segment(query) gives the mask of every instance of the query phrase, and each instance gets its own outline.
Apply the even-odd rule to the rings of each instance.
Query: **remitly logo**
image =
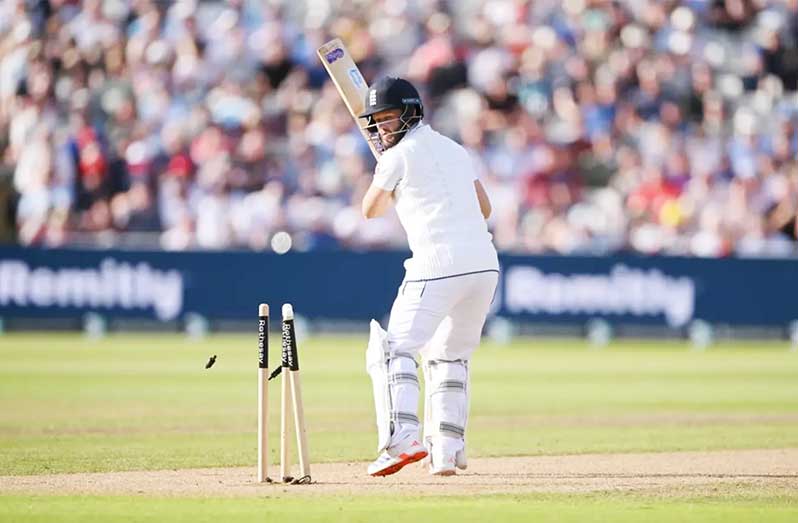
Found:
[[[534,267],[524,266],[515,266],[505,270],[505,304],[510,313],[615,315],[626,314],[634,316],[663,316],[669,326],[678,327],[686,325],[693,317],[695,302],[696,284],[690,277],[669,276],[657,269],[634,268],[619,264],[612,267],[608,273],[572,274],[545,273]]]
[[[22,307],[44,308],[53,307],[97,308],[152,309],[158,319],[166,321],[177,318],[183,307],[184,282],[180,273],[175,270],[158,270],[144,262],[132,264],[105,257],[97,267],[32,267],[20,260],[0,260],[0,306],[14,305]]]

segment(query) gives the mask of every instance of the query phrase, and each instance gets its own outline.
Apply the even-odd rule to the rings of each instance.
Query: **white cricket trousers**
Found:
[[[391,311],[387,332],[389,349],[392,356],[388,368],[392,409],[395,423],[392,436],[393,444],[408,438],[418,439],[419,435],[418,402],[420,393],[415,359],[420,353],[425,363],[425,378],[433,383],[426,383],[425,414],[425,439],[429,436],[429,445],[446,449],[453,456],[464,447],[465,426],[468,414],[468,361],[479,344],[482,330],[497,285],[498,271],[489,270],[421,281],[405,280],[400,287]],[[455,380],[462,385],[455,391],[449,390]],[[438,361],[434,378],[430,373],[434,361]],[[443,438],[445,432],[456,437]]]
[[[469,360],[473,352],[479,345],[483,326],[496,290],[498,271],[490,270],[427,280],[405,280],[399,288],[391,311],[387,332],[391,353],[405,353],[415,357],[420,353],[424,360]]]

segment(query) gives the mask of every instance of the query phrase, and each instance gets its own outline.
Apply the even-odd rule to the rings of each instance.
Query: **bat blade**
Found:
[[[364,103],[368,90],[368,86],[360,71],[342,41],[337,38],[326,43],[317,49],[317,54],[334,84],[364,138],[367,142],[375,158],[379,158],[381,150],[370,138],[368,131],[363,129],[364,121],[357,117],[364,109]]]

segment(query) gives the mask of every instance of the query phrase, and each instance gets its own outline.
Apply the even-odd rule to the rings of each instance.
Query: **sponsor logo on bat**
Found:
[[[364,81],[359,71],[355,68],[349,69],[349,75],[353,83],[356,87],[360,88],[364,86]]]
[[[336,48],[326,54],[325,57],[329,65],[333,63],[344,56],[344,51],[340,48]]]

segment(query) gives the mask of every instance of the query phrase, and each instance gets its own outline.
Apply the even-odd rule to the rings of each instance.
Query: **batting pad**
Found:
[[[450,361],[440,360],[428,360],[424,364],[425,385],[426,389],[425,400],[425,414],[424,435],[425,441],[446,438],[449,447],[454,439],[458,448],[451,449],[452,453],[463,449],[468,413],[468,363],[461,360]]]
[[[420,390],[415,359],[411,355],[402,353],[390,354],[386,331],[373,319],[370,324],[370,335],[366,353],[366,369],[372,381],[378,436],[378,453],[390,447],[392,434],[401,434],[407,431],[418,431],[419,421],[417,414],[417,406]]]

